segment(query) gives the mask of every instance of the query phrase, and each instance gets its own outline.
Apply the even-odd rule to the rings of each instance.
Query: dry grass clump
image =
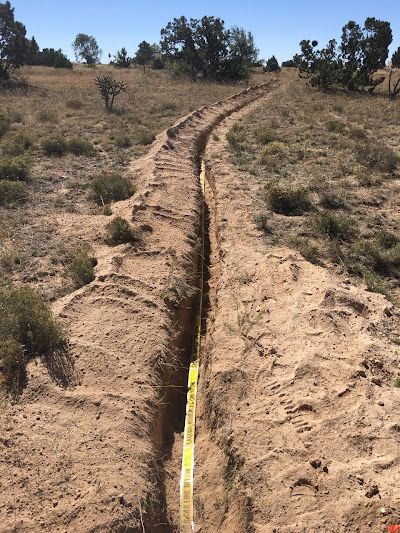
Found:
[[[46,122],[55,123],[57,122],[57,115],[54,111],[50,110],[42,109],[37,115],[37,119],[39,122],[46,123]]]
[[[65,262],[65,277],[71,279],[73,286],[77,289],[89,283],[95,279],[94,268],[97,264],[97,261],[90,249],[86,248],[78,248],[67,251]]]
[[[277,140],[278,138],[276,131],[270,129],[264,126],[260,126],[260,127],[255,129],[254,134],[256,139],[258,143],[263,144],[267,144]]]
[[[155,139],[155,134],[149,131],[140,131],[137,135],[137,143],[143,145],[150,145]]]
[[[396,171],[399,160],[399,156],[388,146],[381,142],[367,141],[357,146],[356,150],[358,162],[368,167],[383,172],[391,174]]]
[[[20,156],[18,157],[2,156],[4,157],[0,157],[0,180],[19,181],[26,181],[29,179],[30,171],[30,166],[29,161],[25,158]]]
[[[116,217],[107,224],[107,242],[112,245],[117,245],[122,244],[129,243],[133,244],[139,242],[141,238],[140,232],[132,227],[127,220],[120,217]]]
[[[67,151],[75,155],[85,155],[89,156],[95,154],[95,149],[92,143],[85,139],[77,137],[73,137],[67,141]]]
[[[255,216],[255,221],[257,228],[265,234],[267,235],[271,235],[273,233],[273,229],[271,227],[269,223],[269,216],[263,213],[260,213]]]
[[[21,155],[25,153],[32,145],[32,141],[30,137],[24,133],[20,132],[9,137],[5,139],[1,145],[1,151],[4,155],[15,156]]]
[[[323,207],[327,209],[337,210],[340,209],[346,209],[347,205],[344,192],[338,189],[329,188],[319,192],[319,204]]]
[[[55,137],[46,139],[42,142],[42,147],[45,154],[49,156],[61,156],[67,153],[67,143],[65,139],[59,136]]]
[[[344,133],[346,130],[346,124],[342,121],[335,119],[329,119],[326,124],[328,131],[336,133]]]
[[[121,134],[116,135],[114,141],[116,146],[120,148],[127,148],[131,147],[133,143],[132,139],[130,135],[123,133],[119,133]]]
[[[317,246],[311,242],[309,238],[303,237],[296,237],[289,240],[290,244],[299,251],[300,254],[308,261],[314,264],[320,265],[321,263],[320,252]]]
[[[336,239],[344,241],[349,241],[355,238],[358,232],[357,223],[353,218],[342,214],[335,214],[328,211],[323,211],[315,214],[315,228],[321,233],[331,239]]]
[[[302,187],[296,187],[273,185],[266,191],[266,199],[268,204],[272,211],[276,213],[288,216],[298,216],[310,211],[313,207],[310,199],[308,190]]]
[[[26,186],[25,182],[5,180],[0,180],[0,206],[17,204],[18,203],[23,203],[27,197]]]
[[[18,389],[25,375],[26,364],[34,357],[43,356],[50,356],[53,352],[66,346],[66,337],[61,327],[53,317],[48,306],[41,296],[27,286],[23,287],[0,288],[0,368],[9,387]]]
[[[101,205],[104,205],[114,201],[126,200],[134,194],[136,189],[130,178],[122,176],[116,173],[106,173],[104,172],[92,178],[90,185],[92,195],[97,203]]]
[[[83,106],[82,102],[78,99],[69,99],[66,103],[66,105],[69,109],[78,110],[82,108]]]
[[[243,128],[240,124],[236,123],[229,131],[226,135],[226,138],[228,142],[231,147],[232,148],[236,150],[240,150],[242,146],[242,145],[246,139],[246,136]]]
[[[266,145],[263,149],[261,153],[261,162],[265,164],[276,162],[277,160],[281,160],[285,158],[288,152],[287,146],[283,143],[279,141],[272,141]]]

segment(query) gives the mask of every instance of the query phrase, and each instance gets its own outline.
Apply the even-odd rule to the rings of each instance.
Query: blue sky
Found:
[[[170,20],[177,16],[198,17],[209,15],[219,16],[225,20],[226,26],[238,25],[253,31],[261,57],[265,58],[275,54],[280,61],[290,58],[298,51],[298,42],[304,38],[316,39],[324,44],[332,37],[339,37],[341,28],[350,19],[363,22],[368,15],[390,21],[394,35],[392,50],[400,45],[400,0],[275,0],[188,0],[184,1],[164,0],[24,0],[11,0],[16,18],[25,24],[29,36],[34,35],[41,48],[46,47],[62,48],[69,57],[73,57],[71,43],[78,32],[94,35],[103,51],[103,60],[108,62],[107,53],[114,54],[117,49],[125,45],[132,56],[140,41],[159,42],[160,30]]]

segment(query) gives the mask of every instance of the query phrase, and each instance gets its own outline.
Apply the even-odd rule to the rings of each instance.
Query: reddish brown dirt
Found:
[[[354,286],[345,278],[307,262],[297,253],[285,247],[267,246],[254,222],[254,192],[252,183],[243,179],[229,163],[229,152],[225,138],[227,131],[240,117],[240,112],[223,121],[207,148],[209,203],[212,214],[210,231],[212,247],[211,309],[202,363],[195,483],[196,523],[201,531],[290,533],[387,531],[387,524],[400,523],[400,480],[399,476],[400,424],[400,390],[393,387],[393,378],[398,373],[400,359],[398,347],[388,341],[386,330],[389,325],[399,324],[399,313],[385,297]],[[272,107],[274,93],[262,103]]]
[[[144,243],[136,248],[126,244],[112,248],[105,244],[105,225],[110,221],[110,217],[61,214],[57,222],[66,236],[72,232],[92,243],[98,262],[95,282],[56,302],[54,309],[69,332],[70,348],[68,355],[49,362],[35,361],[29,365],[27,386],[16,403],[4,405],[1,412],[0,531],[170,531],[175,528],[167,508],[163,463],[170,454],[174,430],[181,424],[185,398],[183,385],[191,334],[192,285],[196,282],[199,209],[198,157],[212,128],[228,115],[259,98],[271,88],[269,84],[246,91],[188,115],[158,137],[148,154],[132,166],[138,190],[133,198],[115,205],[113,213],[131,220],[144,231]]]

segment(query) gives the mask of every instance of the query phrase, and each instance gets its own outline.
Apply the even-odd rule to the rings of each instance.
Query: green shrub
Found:
[[[124,133],[119,133],[115,138],[115,145],[120,148],[127,148],[131,147],[133,143],[131,138],[128,134]]]
[[[147,145],[151,144],[155,139],[155,134],[149,131],[141,131],[143,132],[139,132],[137,136],[137,140],[138,144]]]
[[[16,156],[21,155],[28,149],[32,146],[32,140],[25,133],[19,133],[7,139],[2,143],[1,148],[3,154],[12,156]]]
[[[66,343],[65,335],[60,326],[52,316],[50,309],[44,300],[29,287],[20,287],[16,288],[0,288],[0,364],[6,376],[6,381],[10,386],[17,385],[24,373],[27,362],[31,359],[38,356],[50,356],[54,351],[65,347]]]
[[[0,157],[0,180],[19,181],[27,181],[29,178],[30,167],[29,163],[26,158],[20,157]]]
[[[4,180],[0,180],[0,205],[4,205],[16,203],[21,203],[26,200],[26,185],[24,182],[16,181]]]
[[[394,387],[396,388],[400,388],[400,375],[396,377],[394,381]]]
[[[279,138],[276,132],[272,130],[265,127],[261,127],[254,131],[256,140],[261,144],[267,144],[271,142],[275,141]]]
[[[383,229],[383,230],[378,231],[375,236],[375,238],[378,244],[382,247],[386,249],[392,248],[393,247],[400,242],[400,237],[391,232],[388,231]]]
[[[89,283],[95,279],[94,268],[97,264],[96,258],[91,254],[89,249],[81,248],[80,249],[72,250],[67,253],[65,263],[65,276],[71,279],[75,288],[77,289]]]
[[[0,138],[5,135],[10,128],[10,120],[2,114],[0,114]]]
[[[246,135],[243,129],[243,127],[239,124],[235,124],[229,131],[226,135],[226,138],[231,147],[235,149],[240,149],[242,144],[245,140],[246,139]]]
[[[275,184],[274,186],[270,187],[266,194],[266,199],[270,207],[274,212],[288,216],[295,216],[300,215],[312,209],[312,204],[310,200],[308,191],[304,188],[284,187]]]
[[[326,235],[331,239],[337,239],[345,241],[351,241],[357,234],[358,230],[356,221],[350,217],[340,214],[336,214],[324,211],[318,213],[315,218],[315,223],[317,230]]]
[[[74,137],[67,141],[67,151],[72,153],[76,155],[93,155],[95,151],[94,147],[90,141],[76,137]]]
[[[66,102],[66,106],[70,109],[78,110],[82,108],[83,106],[82,102],[80,100],[76,99],[71,99]]]
[[[107,240],[110,244],[115,245],[127,243],[134,243],[140,241],[140,234],[138,231],[134,230],[127,220],[120,217],[116,217],[106,225],[107,231]]]
[[[399,158],[395,152],[388,146],[380,142],[375,142],[369,141],[358,145],[356,152],[358,161],[369,169],[374,169],[389,173],[393,173],[397,168],[399,162]]]
[[[135,188],[130,179],[115,173],[102,173],[92,179],[90,186],[92,190],[92,193],[97,203],[101,205],[107,204],[113,201],[125,200],[134,194]]]
[[[382,294],[389,298],[390,296],[389,290],[387,284],[383,278],[379,275],[374,272],[369,271],[364,269],[363,274],[363,278],[368,290],[374,292]]]
[[[64,155],[67,151],[68,147],[67,143],[64,138],[60,137],[56,137],[54,138],[48,138],[42,142],[42,148],[46,155],[53,156],[60,156]]]

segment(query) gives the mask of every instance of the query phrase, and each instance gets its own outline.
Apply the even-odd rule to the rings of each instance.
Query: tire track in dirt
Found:
[[[69,359],[59,362],[56,374],[51,375],[43,361],[30,363],[28,370],[28,383],[17,404],[6,406],[1,416],[2,445],[0,522],[4,531],[15,529],[23,531],[137,531],[145,527],[147,531],[170,531],[174,529],[166,502],[164,462],[171,454],[174,431],[178,431],[183,422],[187,365],[191,348],[197,272],[200,195],[198,179],[199,157],[212,130],[223,118],[260,98],[274,87],[273,81],[262,86],[252,87],[225,100],[193,112],[159,135],[148,154],[132,165],[138,191],[134,198],[113,205],[113,214],[130,219],[144,231],[143,248],[124,245],[111,248],[104,244],[105,227],[111,218],[105,216],[59,215],[60,231],[66,234],[72,230],[93,245],[98,261],[95,281],[56,303],[54,308],[69,331],[70,345]],[[75,368],[70,372],[71,360]]]

